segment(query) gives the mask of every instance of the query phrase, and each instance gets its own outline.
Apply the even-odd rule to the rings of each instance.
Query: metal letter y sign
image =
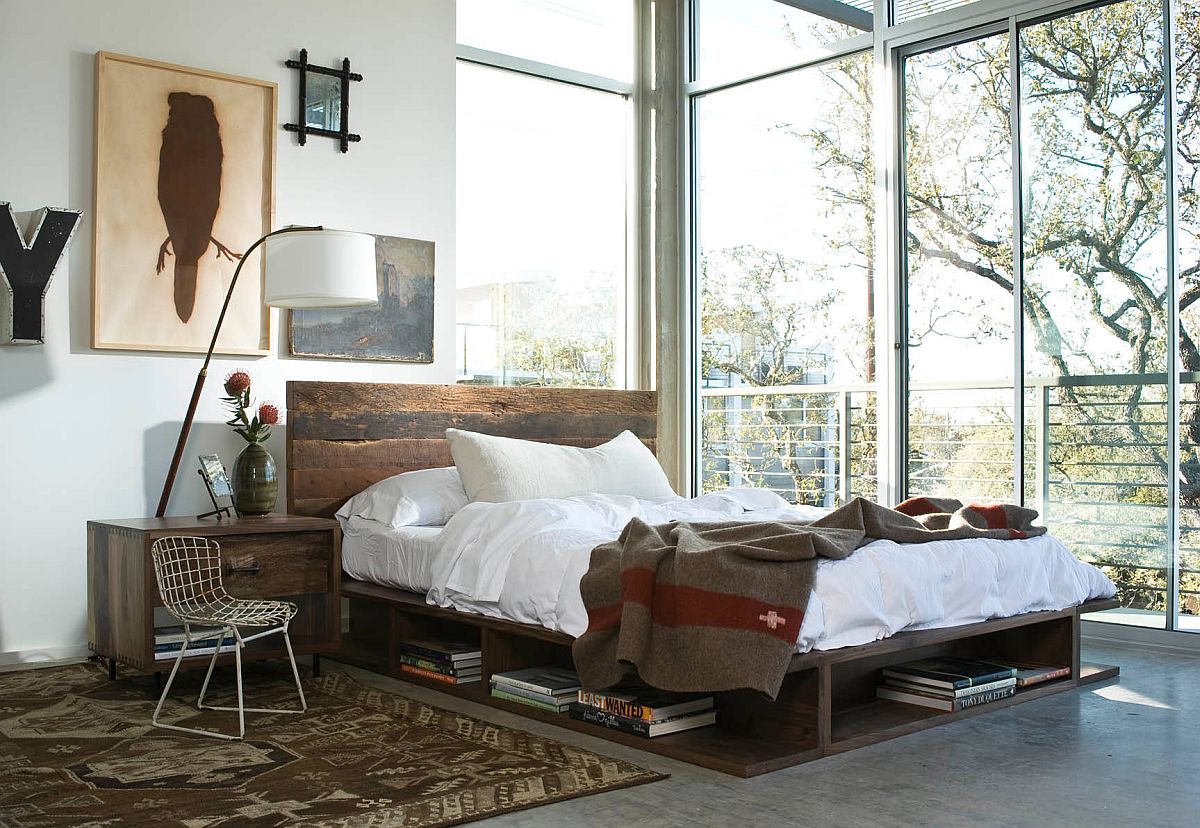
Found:
[[[0,344],[39,344],[45,342],[44,323],[44,295],[51,279],[80,221],[80,211],[45,207],[35,214],[34,229],[27,244],[9,203],[0,201]]]

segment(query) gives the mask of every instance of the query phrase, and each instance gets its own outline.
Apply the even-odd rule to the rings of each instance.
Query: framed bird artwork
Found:
[[[236,266],[249,245],[271,230],[277,89],[274,83],[99,51],[96,57],[96,162],[94,195],[93,348],[205,353]],[[253,253],[243,276],[234,291],[216,347],[216,353],[259,355],[269,352],[269,314],[263,303],[261,251]]]

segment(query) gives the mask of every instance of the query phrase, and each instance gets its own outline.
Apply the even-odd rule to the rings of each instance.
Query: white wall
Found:
[[[286,337],[273,310],[273,356],[216,359],[171,504],[172,514],[196,514],[207,501],[195,470],[195,454],[216,450],[229,466],[244,443],[221,424],[220,379],[235,366],[250,370],[260,397],[283,402],[285,381],[290,378],[428,382],[453,382],[454,174],[454,0],[103,0],[0,0],[0,197],[20,212],[50,206],[85,210],[85,217],[46,298],[47,340],[44,346],[0,347],[0,662],[80,655],[86,648],[86,520],[152,515],[200,357],[90,350],[94,52],[105,50],[278,82],[280,123],[295,120],[295,73],[282,64],[304,46],[315,64],[348,58],[365,79],[353,89],[351,128],[364,137],[343,156],[332,140],[316,138],[300,148],[291,134],[279,131],[276,166],[276,226],[302,222],[433,240],[437,244],[435,358],[433,365],[409,366],[286,358]],[[284,429],[277,429],[268,446],[283,470]]]

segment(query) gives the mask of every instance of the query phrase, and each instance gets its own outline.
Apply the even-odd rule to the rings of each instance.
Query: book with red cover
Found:
[[[480,681],[481,676],[477,674],[469,677],[450,675],[420,668],[407,664],[401,664],[401,670],[404,672],[452,685],[476,682]]]

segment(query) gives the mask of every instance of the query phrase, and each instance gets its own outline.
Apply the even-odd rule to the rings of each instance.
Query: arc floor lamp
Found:
[[[242,268],[252,252],[272,238],[264,251],[265,282],[264,305],[280,308],[349,307],[375,304],[378,300],[375,258],[375,238],[369,234],[327,229],[321,226],[290,226],[266,234],[253,243],[241,257],[229,286],[203,363],[198,375],[160,498],[156,516],[164,517],[207,375],[209,365]]]

